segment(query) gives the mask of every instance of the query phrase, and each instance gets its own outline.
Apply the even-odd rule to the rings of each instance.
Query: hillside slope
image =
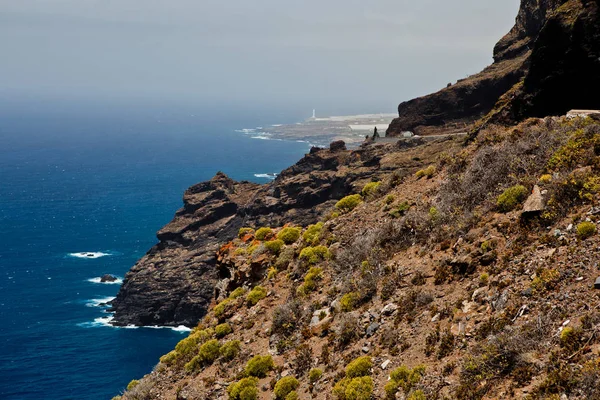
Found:
[[[240,230],[236,239],[222,243],[215,254],[214,271],[226,277],[218,287],[216,299],[198,326],[142,380],[133,382],[121,399],[363,399],[378,398],[442,399],[551,398],[591,399],[600,397],[600,292],[593,288],[600,264],[600,239],[596,232],[600,217],[600,120],[550,118],[529,120],[513,128],[487,127],[465,148],[451,140],[411,149],[413,159],[434,151],[438,160],[415,174],[391,174],[335,205],[331,204],[316,225],[291,224]],[[382,164],[407,151],[388,147]]]

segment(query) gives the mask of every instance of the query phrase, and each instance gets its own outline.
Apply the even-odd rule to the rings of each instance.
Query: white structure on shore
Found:
[[[316,110],[314,109],[313,108],[312,119],[316,119]]]

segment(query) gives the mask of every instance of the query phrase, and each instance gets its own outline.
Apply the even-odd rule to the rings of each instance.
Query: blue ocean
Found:
[[[115,328],[106,325],[106,313],[102,304],[116,295],[120,285],[100,283],[99,277],[108,273],[123,278],[128,269],[156,242],[155,232],[170,220],[182,203],[182,194],[189,185],[211,178],[219,169],[236,180],[268,181],[263,174],[278,172],[292,164],[308,151],[308,144],[289,141],[259,140],[243,129],[302,120],[301,116],[290,114],[225,113],[152,107],[122,109],[118,107],[95,108],[91,111],[82,106],[47,109],[31,106],[0,112],[0,399],[109,399],[121,392],[129,381],[151,371],[160,356],[170,350],[185,332],[158,328]]]

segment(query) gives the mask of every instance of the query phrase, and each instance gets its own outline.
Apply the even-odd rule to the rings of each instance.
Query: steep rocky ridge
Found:
[[[600,76],[598,6],[597,0],[522,0],[515,25],[508,34],[497,43],[494,49],[494,63],[479,73],[432,94],[402,103],[398,107],[399,117],[393,121],[388,130],[388,135],[394,136],[405,130],[412,130],[421,134],[436,133],[441,127],[445,130],[468,130],[472,123],[494,110],[494,122],[508,123],[522,120],[530,116],[562,115],[572,108],[600,108],[600,102],[594,94],[598,92]],[[499,99],[508,92],[511,98],[501,104],[501,113],[494,109]],[[516,94],[509,91],[524,79],[524,84]]]
[[[348,152],[341,143],[333,143],[331,149],[314,149],[296,164],[285,170],[271,183],[262,185],[246,182],[236,182],[220,172],[209,181],[192,186],[183,196],[184,207],[177,211],[172,221],[156,233],[159,241],[127,274],[116,298],[112,301],[113,323],[117,325],[182,325],[193,326],[201,319],[214,296],[216,283],[220,277],[216,267],[216,251],[221,244],[234,238],[241,226],[278,226],[288,223],[307,225],[319,220],[334,205],[336,200],[354,191],[359,186],[371,180],[378,180],[393,172],[408,174],[434,158],[443,145],[439,143],[428,146],[433,149],[420,159],[413,160],[416,149],[398,149],[396,156],[389,156],[391,146],[371,146]]]

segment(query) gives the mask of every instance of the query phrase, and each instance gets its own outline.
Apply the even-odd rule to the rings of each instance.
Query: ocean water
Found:
[[[40,113],[34,109],[0,116],[0,399],[108,399],[120,393],[129,381],[150,371],[161,355],[172,349],[185,333],[177,330],[144,328],[132,329],[105,326],[107,315],[102,305],[117,294],[119,284],[99,284],[99,276],[108,272],[122,278],[130,267],[156,242],[155,232],[171,219],[181,202],[183,191],[192,184],[211,178],[220,169],[233,178],[265,182],[275,173],[297,161],[308,149],[307,143],[261,140],[235,130],[250,129],[271,122],[268,115],[239,117],[158,110],[129,112],[88,112],[79,107],[75,113]]]

